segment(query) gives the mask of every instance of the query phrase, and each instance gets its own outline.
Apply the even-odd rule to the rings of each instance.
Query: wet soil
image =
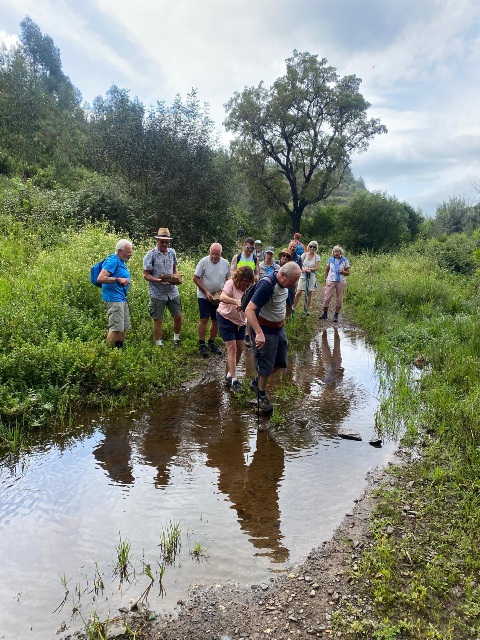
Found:
[[[382,483],[389,480],[388,469],[377,469],[367,475],[365,492],[355,500],[355,505],[329,540],[312,550],[305,561],[274,577],[268,582],[246,588],[237,584],[219,584],[206,588],[201,585],[193,586],[186,601],[178,601],[176,614],[158,615],[142,608],[120,615],[109,622],[107,638],[135,638],[143,640],[185,640],[214,638],[220,640],[257,640],[267,638],[274,640],[335,637],[330,623],[335,611],[343,602],[359,605],[359,598],[352,575],[363,551],[373,543],[373,537],[369,530],[370,517],[375,506],[375,489]],[[203,381],[212,373],[212,369],[220,364],[211,362],[202,375]],[[85,638],[84,634],[78,633],[66,638]],[[136,636],[125,633],[126,625]],[[349,326],[341,317],[339,325]],[[400,450],[394,463],[400,462]]]

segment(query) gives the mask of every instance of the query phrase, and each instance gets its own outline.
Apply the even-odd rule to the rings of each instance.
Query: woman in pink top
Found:
[[[246,289],[254,283],[254,271],[248,266],[241,266],[234,273],[231,279],[227,280],[220,296],[220,302],[217,312],[217,321],[220,334],[227,347],[227,370],[225,379],[226,383],[236,394],[243,391],[241,383],[236,377],[236,367],[243,351],[245,334],[246,318],[245,314],[241,309],[241,298]]]

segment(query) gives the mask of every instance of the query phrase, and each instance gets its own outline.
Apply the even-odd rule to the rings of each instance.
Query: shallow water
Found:
[[[6,457],[0,471],[0,552],[3,559],[0,589],[0,639],[50,638],[64,621],[70,631],[78,629],[94,609],[102,617],[137,600],[150,581],[142,574],[142,563],[149,563],[153,572],[158,569],[160,537],[170,523],[180,523],[182,549],[174,565],[166,567],[161,597],[157,581],[149,594],[148,605],[158,611],[173,611],[191,585],[231,581],[246,585],[267,582],[274,573],[305,559],[311,549],[330,537],[364,488],[366,472],[393,459],[394,443],[387,443],[379,450],[367,443],[374,434],[374,418],[379,399],[373,354],[357,332],[330,328],[318,334],[303,353],[292,357],[286,379],[298,385],[305,394],[297,415],[280,431],[259,430],[255,409],[244,406],[223,387],[221,375],[201,385],[160,400],[143,414],[136,412],[106,420],[96,418],[76,427],[75,434],[50,436],[36,445],[26,459],[8,465]],[[111,575],[120,538],[131,545],[130,558],[138,577],[119,589],[119,580]],[[362,434],[362,442],[339,439],[337,432],[341,426],[351,428]],[[254,370],[251,356],[248,352],[239,374],[248,376]],[[198,561],[189,553],[199,544],[209,557]],[[104,590],[95,594],[95,575],[103,574]],[[69,581],[66,602],[53,614],[65,595],[60,576]],[[268,425],[267,419],[260,418],[260,427]],[[72,617],[74,607],[81,611]]]

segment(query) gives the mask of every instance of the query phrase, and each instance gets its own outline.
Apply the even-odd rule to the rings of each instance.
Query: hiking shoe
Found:
[[[231,384],[231,390],[236,393],[243,393],[243,389],[242,385],[238,379],[235,379]]]
[[[273,410],[273,404],[269,401],[268,396],[265,394],[260,396],[258,401],[260,409],[266,413],[271,413]]]
[[[212,353],[217,355],[221,353],[221,351],[217,345],[213,342],[214,343],[209,343],[208,346],[209,349]]]
[[[323,312],[323,313],[324,314],[320,315],[320,319],[325,320],[328,318],[328,314],[327,312]]]
[[[251,380],[249,384],[249,388],[253,391],[258,392],[258,380],[259,379],[255,378]]]
[[[338,318],[339,314],[337,313],[335,313],[333,318],[333,322],[337,323],[338,322]]]
[[[226,375],[224,379],[225,384],[227,387],[231,387],[232,385],[232,377]]]
[[[208,349],[206,345],[204,344],[200,344],[199,348],[199,352],[202,357],[207,358],[208,356]]]

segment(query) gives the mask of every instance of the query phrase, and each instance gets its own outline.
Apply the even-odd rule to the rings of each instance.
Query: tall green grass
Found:
[[[47,425],[82,407],[110,407],[127,405],[141,398],[152,397],[164,388],[176,385],[195,370],[198,360],[196,356],[198,312],[195,287],[192,280],[196,260],[179,256],[179,270],[185,275],[185,282],[180,289],[184,311],[181,349],[174,351],[171,319],[167,311],[164,324],[165,345],[162,350],[154,345],[151,320],[148,316],[148,286],[143,277],[142,260],[147,250],[155,245],[152,239],[134,247],[134,254],[129,264],[132,275],[129,302],[132,318],[132,330],[128,332],[124,352],[109,349],[106,344],[107,320],[100,290],[89,282],[89,266],[113,252],[119,236],[108,232],[104,226],[87,226],[83,230],[66,232],[54,245],[43,248],[41,242],[36,240],[35,232],[5,216],[0,221],[4,231],[0,246],[0,418],[5,425],[12,424],[25,427]]]
[[[385,362],[384,379],[385,396],[378,416],[387,429],[396,423],[407,427],[405,440],[416,453],[408,462],[392,471],[398,481],[384,487],[380,493],[378,510],[372,522],[373,545],[363,555],[353,576],[356,593],[363,599],[363,607],[355,609],[346,602],[335,617],[335,626],[346,638],[388,640],[437,638],[447,639],[474,638],[480,636],[480,481],[480,360],[479,275],[459,275],[445,269],[434,253],[422,253],[417,246],[394,255],[366,256],[353,260],[346,305],[349,315],[366,329],[381,361]],[[420,375],[414,363],[424,366]]]

